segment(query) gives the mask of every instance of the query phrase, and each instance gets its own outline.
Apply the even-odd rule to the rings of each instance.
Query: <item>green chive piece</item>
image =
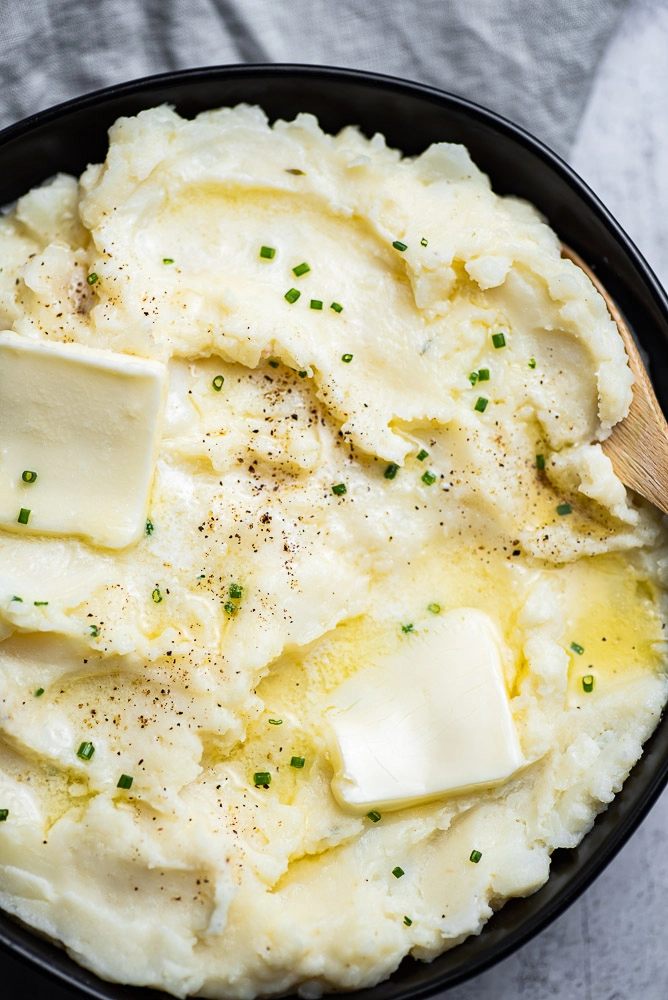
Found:
[[[99,279],[98,273],[93,272],[87,276],[87,284],[90,286],[94,285]]]
[[[92,638],[93,637],[98,637],[100,634],[100,629],[98,625],[90,625],[90,630]]]
[[[338,496],[346,495],[347,491],[347,487],[344,483],[340,483],[332,486],[332,493]]]
[[[416,456],[418,461],[422,461],[428,457],[429,453],[424,449],[422,449]]]
[[[222,375],[217,375],[212,381],[212,386],[215,391],[220,392],[223,386],[225,380]]]
[[[255,772],[253,778],[255,787],[259,787],[261,786],[266,788],[270,785],[271,781],[271,774],[268,772]]]
[[[117,783],[117,788],[125,789],[126,790],[131,788],[134,780],[132,776],[125,774],[121,774]]]
[[[310,302],[310,308],[314,310],[323,310],[323,300],[311,299]]]
[[[291,288],[285,293],[284,297],[290,304],[294,304],[299,298],[301,294],[301,292],[295,288]]]
[[[41,687],[34,692],[34,696],[36,697],[40,697],[41,696],[45,693],[45,689]]]
[[[482,857],[482,853],[478,850],[473,850],[470,855],[469,859],[472,863],[476,864],[480,861]]]
[[[229,588],[229,596],[234,599],[241,599],[243,592],[243,586],[237,583],[232,583]]]
[[[271,367],[275,369],[279,367],[279,362],[275,360],[269,360],[269,362],[268,362]]]
[[[274,258],[276,253],[276,249],[271,247],[265,246],[261,246],[259,256],[264,259],[270,260]]]
[[[308,372],[304,370],[300,370],[298,373],[298,374],[300,378],[304,378],[307,377]]]
[[[156,587],[152,592],[151,597],[154,603],[158,604],[163,601],[163,596],[159,587]]]
[[[536,454],[535,459],[536,457],[536,467],[538,471],[543,471],[545,468],[545,458],[543,454]]]
[[[571,650],[581,656],[585,651],[583,646],[575,642],[571,642],[570,647]]]
[[[382,817],[380,812],[373,810],[366,814],[369,819],[374,823],[376,823],[380,821]]]
[[[337,302],[332,302],[330,306],[331,309],[340,314],[343,310],[343,306]]]
[[[594,676],[591,674],[587,674],[582,677],[582,685],[583,689],[586,693],[590,693],[594,687]]]
[[[162,259],[162,263],[166,265],[170,265],[174,263],[174,258],[165,257]]]
[[[402,633],[407,634],[414,632],[414,627],[413,623],[401,624],[401,629]]]
[[[23,598],[19,597],[21,596],[14,595],[11,599],[13,601],[23,603]]]
[[[528,364],[529,368],[531,369],[535,369],[536,367],[536,362],[535,358],[530,358]]]
[[[237,606],[231,602],[226,602],[223,606],[224,611],[230,616],[234,615],[237,611]]]
[[[489,400],[484,397],[478,397],[473,410],[480,412],[480,413],[484,412],[487,407]]]
[[[310,266],[305,262],[304,262],[292,268],[293,273],[298,277],[310,271]]]
[[[47,601],[34,601],[34,606],[46,606],[50,603]]]
[[[561,503],[556,508],[557,514],[561,516],[568,515],[572,513],[572,506],[568,503]]]
[[[393,241],[392,245],[397,251],[403,252],[407,250],[407,245],[402,242],[398,241]]]
[[[432,485],[437,481],[437,477],[432,471],[428,470],[421,476],[422,482],[426,485]]]
[[[36,480],[38,475],[36,471],[26,470],[22,474],[22,480],[26,483],[34,483]]]
[[[469,374],[468,378],[472,386],[474,386],[478,380],[479,377],[477,372],[474,371]]]
[[[270,725],[278,726],[282,724],[283,720],[281,719],[269,719],[268,721]]]
[[[433,614],[439,614],[441,611],[441,606],[437,603],[430,603],[426,609]]]
[[[490,378],[490,374],[489,369],[480,369],[477,374],[478,374],[478,380],[482,382],[483,381],[488,381]]]
[[[426,247],[428,244],[428,240],[424,237],[422,237],[420,242],[421,244],[421,246]]]
[[[390,463],[386,468],[384,472],[384,478],[391,480],[395,478],[399,467],[396,463]]]
[[[350,363],[353,359],[353,355],[348,353],[343,355],[342,354],[341,361],[345,363]]]
[[[398,879],[402,877],[405,873],[403,869],[399,866],[397,866],[391,870],[394,877]]]
[[[405,915],[404,914],[403,921],[404,925],[408,927],[409,926],[411,926],[413,922],[411,918]]]
[[[0,809],[0,822],[5,822],[7,819],[9,815],[9,810],[7,809]]]
[[[285,168],[285,172],[289,173],[290,174],[298,176],[301,175],[305,175],[304,171],[298,168]]]
[[[297,769],[302,769],[305,764],[305,756],[291,756],[290,766]]]
[[[30,509],[21,508],[18,515],[17,522],[26,525],[28,522],[30,517],[31,511]]]
[[[506,346],[506,342],[505,337],[503,333],[500,333],[492,335],[492,341],[494,348],[498,349]]]
[[[145,534],[148,536],[152,535],[154,529],[154,525],[151,519],[147,518],[145,526]]]
[[[90,761],[95,751],[94,745],[90,742],[82,742],[79,747],[76,754],[81,760]]]

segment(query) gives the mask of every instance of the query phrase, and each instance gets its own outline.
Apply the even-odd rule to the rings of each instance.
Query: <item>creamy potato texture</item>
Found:
[[[496,196],[462,147],[442,143],[411,160],[350,128],[328,137],[308,115],[270,127],[260,109],[241,106],[184,120],[164,106],[115,123],[106,162],[29,192],[0,222],[0,324],[6,343],[59,344],[63,355],[134,357],[164,366],[169,385],[163,414],[136,418],[137,435],[159,434],[148,507],[140,495],[132,509],[147,524],[138,541],[113,548],[58,520],[38,521],[51,496],[45,470],[22,463],[11,421],[3,422],[1,499],[12,496],[0,534],[0,903],[6,910],[63,943],[77,960],[104,977],[197,996],[246,998],[300,988],[305,996],[371,985],[392,972],[407,953],[428,960],[477,931],[506,898],[531,893],[547,879],[552,849],[576,845],[625,779],[664,706],[666,534],[655,511],[625,492],[598,444],[628,409],[632,381],[619,335],[587,277],[561,256],[557,238],[526,202]],[[508,714],[506,775],[468,776],[431,796],[429,782],[406,801],[375,808],[373,780],[356,808],[345,800],[334,726],[340,692],[366,671],[417,669],[439,636],[483,617],[496,652],[486,675]],[[85,491],[122,476],[122,461],[73,473],[68,489]],[[64,401],[53,391],[29,433],[43,444],[46,427],[56,443]],[[493,738],[476,716],[465,734],[472,752]],[[416,737],[415,753],[436,783],[445,776]],[[37,400],[41,380],[27,376],[23,394]]]

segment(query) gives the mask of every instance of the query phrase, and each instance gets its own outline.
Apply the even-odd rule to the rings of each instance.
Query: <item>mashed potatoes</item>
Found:
[[[247,998],[301,987],[305,995],[371,985],[391,973],[407,953],[428,960],[477,931],[506,898],[531,893],[547,879],[552,849],[576,845],[621,785],[664,706],[666,536],[657,513],[626,493],[598,444],[629,408],[631,378],[620,338],[598,295],[530,205],[494,195],[462,147],[439,143],[412,161],[351,129],[325,136],[310,115],[269,128],[260,109],[241,107],[202,114],[191,122],[162,107],[114,125],[107,160],[76,179],[62,175],[22,198],[0,224],[0,396],[4,401],[0,450],[0,901],[6,910],[63,943],[76,959],[105,978],[207,997]]]

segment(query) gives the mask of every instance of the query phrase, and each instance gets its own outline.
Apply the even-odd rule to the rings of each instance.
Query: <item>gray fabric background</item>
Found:
[[[565,156],[568,152],[599,60],[627,0],[0,0],[0,127],[73,96],[131,78],[179,68],[241,62],[299,62],[361,68],[412,79],[449,90],[487,106],[520,123]]]

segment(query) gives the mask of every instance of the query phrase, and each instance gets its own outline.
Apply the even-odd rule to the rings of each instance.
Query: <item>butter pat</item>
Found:
[[[162,363],[68,343],[34,341],[10,332],[0,333],[0,527],[24,533],[81,536],[96,545],[119,549],[137,540],[143,534],[157,456],[166,389],[166,368]]]
[[[333,736],[332,754],[336,770],[331,789],[340,805],[357,811],[372,808],[397,809],[473,787],[491,785],[506,779],[524,763],[508,700],[502,668],[499,638],[491,618],[479,610],[464,608],[441,615],[428,626],[406,636],[400,649],[378,666],[366,668],[339,687],[334,694],[329,717]]]

